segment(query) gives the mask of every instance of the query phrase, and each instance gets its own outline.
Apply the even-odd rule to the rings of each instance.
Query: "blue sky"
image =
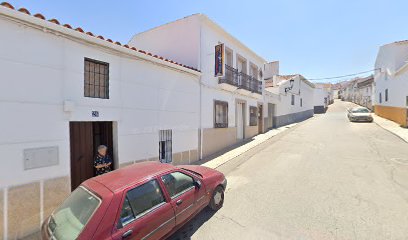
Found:
[[[356,0],[352,1],[340,0],[311,0],[307,1],[281,0],[277,1],[267,0],[251,0],[247,1],[237,0],[179,0],[122,0],[118,1],[94,0],[81,1],[77,0],[64,1],[40,0],[33,1],[23,0],[9,0],[8,2],[17,7],[26,7],[32,14],[39,12],[49,18],[56,18],[62,23],[68,23],[76,27],[80,26],[85,30],[125,43],[130,39],[132,35],[162,24],[196,13],[204,13],[253,50],[268,61],[279,60],[281,74],[301,73],[308,78],[317,78],[341,75],[373,69],[376,56],[379,46],[398,40],[408,39],[407,25],[408,21],[408,1],[380,0]]]

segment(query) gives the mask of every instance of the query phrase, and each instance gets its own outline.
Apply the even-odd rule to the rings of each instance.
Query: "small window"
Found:
[[[294,105],[295,103],[295,95],[292,95],[291,98],[291,105]]]
[[[258,114],[258,108],[253,106],[250,106],[249,111],[250,109],[250,126],[257,126],[258,122],[257,120]]]
[[[109,64],[104,62],[99,61],[85,58],[84,69],[84,96],[87,97],[96,98],[109,99]]]
[[[192,177],[180,172],[175,172],[162,176],[162,180],[165,186],[165,187],[169,194],[172,198],[177,196],[187,190],[193,187],[194,187],[194,180]]]
[[[304,99],[300,98],[300,107],[304,106],[303,105],[303,101],[302,100]]]
[[[161,204],[165,202],[165,199],[158,183],[156,180],[152,180],[127,192],[126,198],[123,205],[121,213],[121,225],[123,226],[137,218],[144,215],[149,211]]]
[[[408,108],[408,96],[406,96],[406,105]]]
[[[214,101],[214,127],[217,128],[227,128],[228,126],[228,102],[218,101]]]
[[[379,103],[382,103],[382,93],[379,93]]]
[[[160,130],[159,133],[159,158],[160,162],[165,163],[171,163],[172,161],[172,131],[171,129],[169,130]]]
[[[388,89],[385,89],[385,102],[389,101],[388,100]]]

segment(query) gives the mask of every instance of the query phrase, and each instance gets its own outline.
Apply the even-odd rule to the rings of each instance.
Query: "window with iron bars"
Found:
[[[172,131],[171,129],[169,130],[160,130],[159,133],[159,158],[160,162],[165,163],[171,163],[172,161]]]
[[[84,96],[94,98],[109,99],[109,63],[107,63],[87,58],[85,58],[84,63]]]

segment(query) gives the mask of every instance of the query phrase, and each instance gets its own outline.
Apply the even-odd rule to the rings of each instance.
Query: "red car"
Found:
[[[162,239],[168,237],[207,206],[216,211],[223,206],[224,198],[224,192],[227,182],[225,177],[222,173],[206,167],[189,165],[176,167],[171,165],[154,162],[146,162],[137,164],[95,177],[83,182],[45,222],[42,227],[42,233],[43,239],[96,239],[100,240],[107,239]]]

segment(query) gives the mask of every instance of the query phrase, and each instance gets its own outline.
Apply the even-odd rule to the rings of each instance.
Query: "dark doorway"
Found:
[[[263,121],[263,105],[258,105],[258,134],[260,134],[264,132]]]
[[[70,137],[71,159],[71,189],[73,190],[77,187],[84,181],[95,176],[93,162],[99,145],[106,145],[108,148],[108,153],[113,160],[113,141],[112,122],[70,122]],[[116,169],[114,165],[112,169]]]

